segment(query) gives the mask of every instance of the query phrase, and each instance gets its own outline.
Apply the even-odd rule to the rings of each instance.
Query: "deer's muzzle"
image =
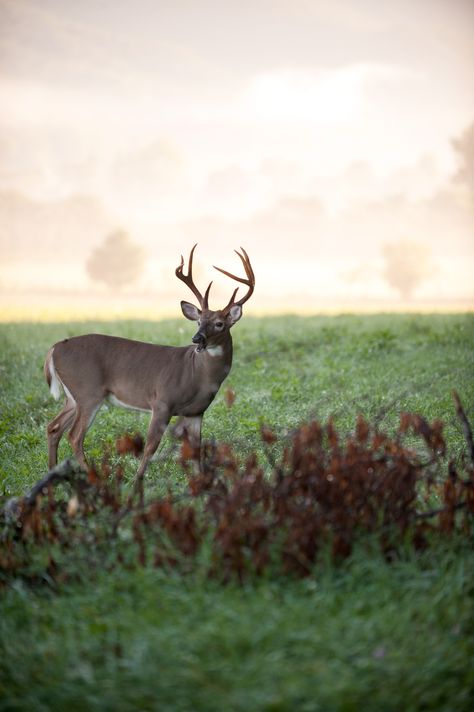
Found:
[[[199,330],[192,338],[192,342],[197,345],[197,351],[199,352],[205,349],[207,344],[207,340],[205,334]]]

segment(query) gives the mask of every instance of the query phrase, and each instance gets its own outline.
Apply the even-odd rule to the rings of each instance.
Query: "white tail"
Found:
[[[143,457],[137,475],[142,478],[172,416],[180,416],[175,431],[177,435],[186,433],[195,446],[200,446],[202,417],[231,369],[232,359],[232,340],[229,329],[241,318],[243,305],[254,292],[255,278],[247,252],[237,253],[243,264],[246,277],[239,277],[216,267],[220,271],[248,287],[247,293],[236,302],[237,288],[225,308],[216,312],[209,309],[208,302],[211,283],[203,296],[194,283],[192,275],[192,268],[195,245],[189,256],[187,276],[183,274],[184,258],[176,270],[176,276],[189,287],[198,300],[200,309],[187,301],[180,302],[184,317],[198,322],[198,330],[192,339],[194,345],[186,347],[163,346],[98,334],[91,334],[66,339],[54,345],[48,352],[45,363],[45,376],[53,396],[58,399],[62,385],[66,398],[63,410],[48,424],[49,467],[56,465],[58,445],[64,432],[69,431],[69,438],[78,462],[87,469],[83,448],[85,435],[104,400],[133,409],[149,411],[151,416]]]
[[[61,387],[60,382],[55,369],[54,364],[53,355],[54,347],[52,347],[48,353],[46,358],[45,365],[45,374],[50,390],[51,394],[55,400],[59,400],[61,393]]]

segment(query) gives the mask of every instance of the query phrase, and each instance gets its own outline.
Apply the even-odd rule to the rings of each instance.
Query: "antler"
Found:
[[[209,284],[203,297],[194,283],[192,275],[193,257],[197,242],[191,250],[188,262],[188,274],[184,275],[183,271],[184,263],[184,259],[181,254],[181,262],[175,271],[176,276],[187,285],[196,297],[202,310],[204,309],[208,309],[208,299],[212,281]]]
[[[247,294],[238,301],[234,301],[238,290],[238,288],[234,291],[228,304],[223,311],[228,311],[233,304],[243,305],[251,296],[254,290],[255,284],[255,276],[248,256],[244,248],[241,247],[242,254],[235,250],[236,253],[242,261],[245,271],[247,279],[236,276],[225,270],[215,266],[214,268],[231,278],[239,282],[248,286]]]

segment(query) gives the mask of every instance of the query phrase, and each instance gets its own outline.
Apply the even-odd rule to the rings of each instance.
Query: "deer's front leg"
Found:
[[[146,440],[143,456],[136,476],[137,480],[142,480],[149,463],[158,447],[162,438],[170,419],[169,409],[163,405],[158,405],[153,409]]]
[[[187,437],[193,447],[200,447],[201,441],[202,415],[190,417],[184,416],[180,416],[173,430],[173,435],[177,438]]]
[[[203,455],[201,447],[202,413],[201,415],[192,417],[181,416],[174,427],[173,432],[174,437],[179,438],[187,437],[193,448],[197,448],[199,452],[199,459],[197,465],[197,469],[198,471],[203,469]]]

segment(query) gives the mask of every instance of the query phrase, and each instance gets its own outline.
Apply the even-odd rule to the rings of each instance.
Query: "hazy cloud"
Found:
[[[111,199],[118,204],[124,201],[131,204],[139,210],[147,206],[162,202],[169,196],[185,188],[186,180],[186,166],[183,158],[179,151],[171,144],[163,140],[158,140],[135,151],[130,151],[119,156],[112,162],[108,172],[108,187],[112,194]]]
[[[455,177],[458,181],[465,184],[469,191],[472,199],[474,203],[474,122],[468,127],[467,127],[459,137],[454,139],[452,143],[457,155],[459,167]]]
[[[2,191],[0,195],[0,253],[3,264],[13,261],[35,262],[39,259],[52,263],[83,259],[92,245],[113,225],[97,198],[90,196],[75,196],[63,200],[47,202],[34,201],[20,193]]]
[[[414,298],[472,298],[474,206],[469,196],[471,147],[469,128],[474,116],[472,74],[474,5],[464,0],[429,3],[398,2],[382,5],[374,0],[321,2],[289,1],[165,3],[138,0],[134,3],[50,0],[0,0],[0,192],[0,247],[3,288],[11,284],[50,288],[65,283],[85,288],[84,257],[120,224],[148,251],[146,284],[172,292],[175,257],[199,240],[202,275],[215,260],[227,260],[232,248],[243,244],[255,261],[261,305],[275,302],[315,304],[319,299],[398,299],[397,290],[387,282],[387,248],[406,240],[429,249],[438,270],[418,280]],[[216,295],[227,287],[217,280]]]

